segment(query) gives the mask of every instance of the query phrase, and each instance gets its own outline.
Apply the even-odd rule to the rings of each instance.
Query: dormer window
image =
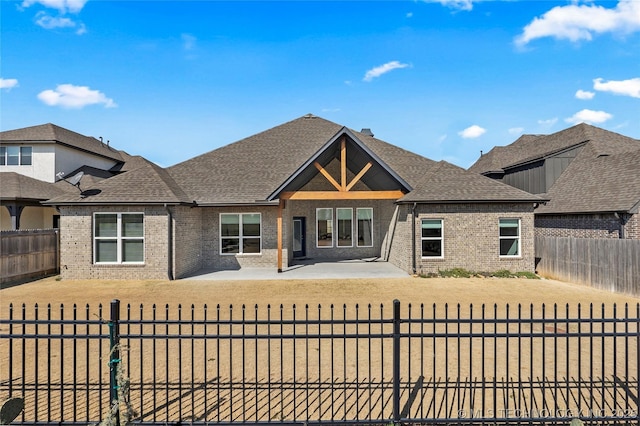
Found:
[[[0,147],[0,165],[3,166],[32,165],[32,147],[18,146],[7,146],[5,147]]]

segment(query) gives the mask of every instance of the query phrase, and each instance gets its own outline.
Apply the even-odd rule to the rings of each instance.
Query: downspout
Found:
[[[164,207],[167,213],[168,225],[168,240],[167,238],[168,244],[168,278],[171,282],[174,280],[173,261],[174,261],[173,250],[173,221],[172,214],[167,204],[165,202]]]
[[[614,215],[618,219],[620,224],[619,233],[619,239],[624,239],[626,238],[625,233],[625,223],[626,225],[625,215],[623,212],[617,213],[619,212],[615,212]]]
[[[416,249],[416,224],[415,215],[417,204],[414,202],[411,211],[412,209],[412,272],[414,276],[417,272]]]

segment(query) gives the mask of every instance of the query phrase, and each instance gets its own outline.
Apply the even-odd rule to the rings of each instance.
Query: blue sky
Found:
[[[168,166],[299,117],[309,112],[357,130],[371,128],[376,137],[438,161],[443,159],[466,168],[494,146],[510,144],[522,134],[547,134],[584,122],[640,139],[640,0],[600,1],[508,1],[442,0],[420,1],[205,1],[1,0],[0,129],[6,130],[51,122],[77,132],[109,140],[112,146]]]

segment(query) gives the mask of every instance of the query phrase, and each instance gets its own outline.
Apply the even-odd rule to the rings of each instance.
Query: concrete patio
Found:
[[[308,259],[294,261],[294,264],[286,268],[279,274],[275,268],[242,268],[235,270],[220,270],[204,269],[183,279],[188,280],[267,280],[334,279],[369,278],[407,278],[409,274],[390,263],[376,258],[340,260],[333,261]]]

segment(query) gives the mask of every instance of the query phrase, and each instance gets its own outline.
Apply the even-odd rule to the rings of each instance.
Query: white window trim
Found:
[[[372,247],[374,246],[374,209],[371,207],[360,207],[356,209],[356,215],[355,219],[356,225],[356,235],[355,233],[356,246],[361,248]],[[359,233],[358,214],[357,214],[359,210],[371,210],[371,245],[360,245],[358,238]]]
[[[499,258],[522,258],[521,243],[521,219],[514,217],[504,217],[499,219],[498,224],[499,225],[498,230],[499,241],[498,248]],[[513,236],[500,236],[500,220],[518,220],[518,234],[516,237]],[[500,254],[500,244],[501,240],[506,239],[514,239],[515,237],[517,240],[518,246],[517,251],[518,249],[518,255],[504,255]]]
[[[335,234],[334,230],[335,230],[334,208],[316,208],[315,226],[316,230],[315,240],[316,244],[316,248],[321,249],[327,249],[334,248]],[[331,210],[332,232],[331,245],[325,246],[320,246],[319,244],[318,217],[318,210]]]
[[[233,212],[226,212],[222,213],[219,213],[219,255],[224,256],[236,256],[240,255],[245,256],[261,256],[262,254],[263,229],[262,220],[262,214],[258,212],[245,212],[241,213]],[[260,221],[260,236],[250,236],[244,237],[242,234],[242,215],[255,215],[259,215]],[[221,219],[223,215],[239,215],[239,236],[234,236],[222,237],[222,221]],[[243,253],[242,249],[243,245],[242,243],[244,238],[253,238],[251,239],[259,238],[260,242],[260,251],[257,253]],[[222,243],[223,239],[235,238],[239,238],[239,253],[222,253]]]
[[[118,213],[114,212],[94,212],[93,217],[93,224],[92,228],[93,240],[93,263],[97,265],[115,265],[119,264],[126,265],[141,265],[145,264],[146,255],[145,220],[145,216],[143,212],[122,212]],[[116,237],[97,237],[95,234],[95,230],[96,216],[101,215],[113,215],[117,215],[116,229],[117,233]],[[142,240],[143,244],[143,261],[139,262],[126,262],[122,260],[122,241],[127,239],[136,240]],[[143,215],[143,228],[142,237],[122,237],[122,215]],[[116,250],[117,258],[115,262],[100,262],[96,259],[97,253],[97,242],[100,240],[116,240],[117,248]]]
[[[420,243],[421,259],[444,259],[445,247],[444,223],[444,219],[440,218],[420,218]],[[422,220],[440,220],[441,237],[422,237]],[[441,256],[422,256],[422,241],[426,241],[441,241]]]
[[[354,232],[353,234],[354,227],[353,220],[354,222],[353,208],[349,207],[338,207],[334,210],[336,210],[335,228],[338,229],[338,234],[335,239],[336,248],[354,248]],[[350,222],[351,222],[350,236],[351,240],[351,245],[339,245],[339,227],[338,210],[349,210],[351,214]]]
[[[9,155],[8,148],[11,147],[15,147],[15,145],[6,145],[1,147],[4,148],[4,153],[3,158],[4,162],[1,166],[15,167],[22,166],[33,166],[33,147],[29,146],[19,145],[18,148],[18,164],[13,165],[9,165],[8,162]],[[23,160],[22,152],[22,148],[31,148],[31,164],[22,164]]]

